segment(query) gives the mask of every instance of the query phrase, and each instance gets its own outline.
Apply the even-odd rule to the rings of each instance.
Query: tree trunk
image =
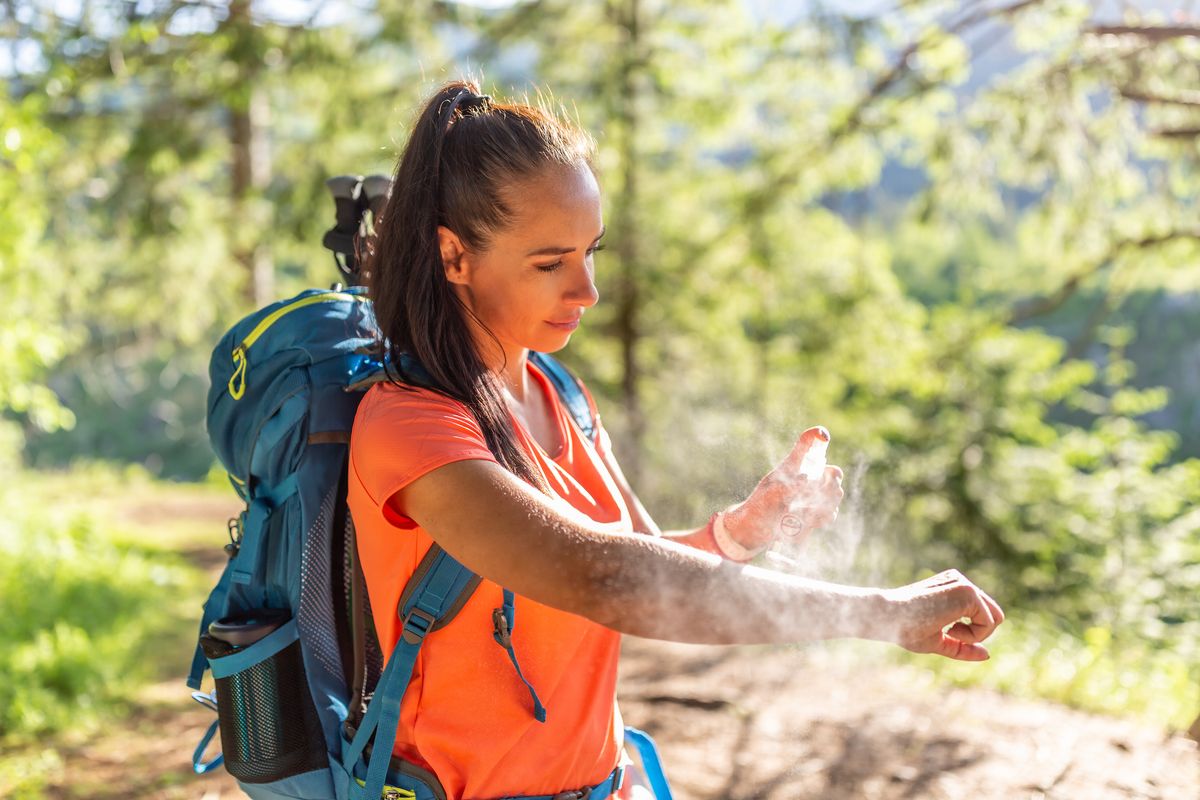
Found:
[[[246,272],[246,299],[255,309],[275,300],[273,262],[261,230],[246,230],[240,226],[266,226],[250,209],[250,203],[267,185],[271,176],[271,155],[266,130],[269,120],[269,106],[266,95],[257,84],[260,65],[242,55],[238,61],[238,87],[244,87],[244,93],[236,92],[229,108],[229,133],[231,149],[231,180],[233,256]],[[233,0],[226,25],[236,28],[238,37],[253,36],[251,13],[252,0]],[[253,48],[240,48],[241,52],[253,52]]]
[[[617,252],[620,262],[620,275],[617,289],[616,331],[620,346],[622,369],[622,402],[627,416],[632,447],[627,451],[623,466],[635,486],[641,477],[645,425],[639,388],[641,371],[637,348],[639,338],[641,294],[638,280],[640,272],[637,210],[638,202],[638,162],[637,141],[639,126],[637,72],[642,66],[639,0],[628,0],[621,11],[619,23],[626,41],[619,77],[619,95],[621,99],[617,111],[622,136],[619,147],[623,178],[622,194],[616,212]]]

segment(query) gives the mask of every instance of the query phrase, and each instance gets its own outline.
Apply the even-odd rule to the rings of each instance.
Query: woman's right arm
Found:
[[[793,642],[848,637],[894,642],[916,652],[932,652],[964,660],[983,660],[988,654],[980,644],[1003,618],[999,605],[954,570],[895,591],[842,586],[734,563],[660,537],[607,533],[565,504],[552,501],[497,464],[486,460],[456,461],[426,473],[397,492],[388,502],[427,531],[444,549],[471,570],[526,597],[631,635],[686,642],[719,644]],[[945,634],[942,629],[966,616],[970,625],[959,622]]]

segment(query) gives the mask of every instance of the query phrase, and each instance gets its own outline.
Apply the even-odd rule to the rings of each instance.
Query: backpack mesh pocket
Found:
[[[224,764],[228,772],[239,780],[248,783],[264,783],[328,767],[323,736],[315,707],[308,691],[299,643],[295,641],[274,654],[234,674],[215,680]],[[201,642],[207,657],[212,661],[238,651],[226,642],[203,635]]]

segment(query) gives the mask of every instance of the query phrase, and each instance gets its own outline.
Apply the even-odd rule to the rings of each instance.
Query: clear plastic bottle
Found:
[[[812,442],[799,467],[799,471],[809,482],[822,481],[827,464],[828,438],[818,438]],[[791,551],[794,555],[798,555],[802,547],[787,540],[803,531],[802,527],[793,532],[784,534],[785,538],[780,538],[771,550],[767,552],[767,561],[777,568],[793,571],[803,567],[795,558],[778,551],[782,549]],[[799,514],[803,509],[803,501],[798,498],[789,504],[786,517],[792,517]]]
[[[819,481],[823,477],[826,466],[827,452],[830,440],[818,438],[812,444],[803,458],[799,469],[801,474],[810,481]]]

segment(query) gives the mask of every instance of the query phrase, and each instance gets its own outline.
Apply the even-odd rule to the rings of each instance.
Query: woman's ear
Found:
[[[464,257],[466,249],[458,235],[445,226],[438,226],[437,230],[440,254],[445,272],[446,279],[451,283],[464,285],[469,283],[469,271],[467,261]]]

